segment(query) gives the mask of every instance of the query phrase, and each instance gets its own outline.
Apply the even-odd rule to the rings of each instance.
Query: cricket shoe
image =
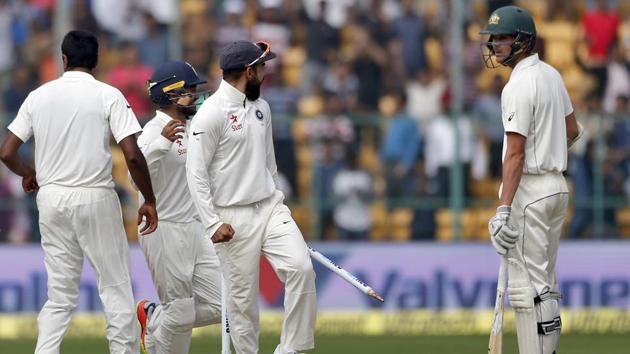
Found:
[[[275,354],[301,354],[296,351],[292,350],[285,351],[283,353],[280,349],[280,345],[278,345],[275,350],[274,353]]]
[[[138,302],[136,306],[136,312],[137,318],[141,328],[141,346],[142,352],[146,354],[147,352],[145,341],[146,334],[147,330],[147,326],[149,318],[152,314],[156,307],[156,304],[148,301],[149,300],[144,299]]]

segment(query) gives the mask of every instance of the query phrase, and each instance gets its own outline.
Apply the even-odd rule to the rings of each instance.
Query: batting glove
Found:
[[[511,206],[502,205],[497,208],[497,213],[489,220],[488,227],[492,244],[500,255],[505,255],[509,249],[514,247],[518,239],[518,231],[512,228],[508,225],[508,221],[511,211]]]

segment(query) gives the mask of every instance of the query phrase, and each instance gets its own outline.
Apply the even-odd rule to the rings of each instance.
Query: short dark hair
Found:
[[[90,32],[79,30],[73,30],[66,34],[62,42],[61,49],[62,53],[67,57],[67,64],[68,68],[85,68],[91,70],[95,68],[98,60],[98,42],[94,34]]]

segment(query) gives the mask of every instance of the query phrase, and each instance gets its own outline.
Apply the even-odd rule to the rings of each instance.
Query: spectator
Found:
[[[139,55],[137,47],[130,42],[123,42],[120,46],[120,61],[117,66],[112,69],[107,78],[107,82],[119,89],[123,94],[139,120],[147,118],[151,110],[151,105],[147,93],[146,83],[152,74],[152,69],[145,65],[139,63]]]
[[[14,204],[12,200],[13,196],[5,170],[2,166],[0,169],[0,201],[3,201],[0,204],[0,243],[4,243],[8,241],[13,226],[14,212]]]
[[[605,163],[606,178],[605,188],[608,196],[612,198],[623,196],[625,184],[629,176],[630,168],[630,113],[629,96],[620,94],[617,98],[612,127],[609,138],[609,148]]]
[[[426,137],[426,143],[424,152],[425,160],[425,171],[427,175],[431,180],[430,195],[440,198],[447,198],[450,194],[450,174],[456,160],[456,154],[459,154],[459,160],[462,164],[462,168],[464,175],[463,185],[464,187],[464,195],[469,195],[470,177],[470,169],[475,146],[471,122],[466,116],[461,116],[456,120],[457,126],[451,117],[441,114],[432,120],[427,124]],[[456,138],[456,129],[459,131],[458,138]],[[455,150],[458,145],[459,151]]]
[[[331,94],[326,94],[324,98],[324,111],[318,116],[311,119],[307,122],[306,135],[308,139],[313,144],[314,154],[317,161],[323,156],[322,151],[322,145],[323,141],[332,142],[332,152],[334,161],[343,161],[345,152],[350,144],[354,142],[355,135],[353,126],[350,118],[343,113],[343,104],[340,98]]]
[[[225,23],[220,24],[215,32],[214,41],[214,50],[218,53],[228,44],[240,40],[251,40],[249,31],[245,27],[243,21],[243,13],[245,9],[245,5],[243,0],[229,0],[224,2],[223,7],[227,17]]]
[[[75,29],[88,31],[92,33],[99,33],[99,29],[98,24],[92,12],[90,5],[89,0],[75,0],[72,12],[74,23],[74,27]]]
[[[478,136],[487,142],[489,153],[489,166],[490,176],[496,178],[501,177],[502,161],[502,149],[504,134],[502,123],[501,94],[503,87],[503,80],[500,75],[496,75],[493,79],[491,86],[483,91],[481,95],[477,100],[473,108],[473,117],[476,123],[476,131]]]
[[[416,177],[414,173],[415,169],[415,165],[421,148],[421,139],[418,124],[405,112],[406,104],[406,97],[404,93],[394,94],[395,108],[394,115],[390,117],[385,130],[385,134],[380,153],[386,180],[386,193],[388,200],[388,205],[391,210],[394,206],[395,202],[403,198],[409,198],[415,194],[414,182]]]
[[[415,79],[408,82],[406,87],[408,100],[408,112],[419,124],[423,125],[433,118],[442,113],[442,108],[441,101],[446,89],[446,81],[443,76],[435,72],[427,71],[421,71],[414,77]]]
[[[346,165],[335,177],[333,181],[333,191],[336,201],[336,206],[334,210],[334,221],[337,228],[339,238],[343,240],[356,241],[364,241],[368,239],[368,233],[372,225],[372,220],[368,202],[373,193],[372,179],[369,173],[358,166],[358,157],[351,148],[346,153]]]
[[[321,87],[321,79],[325,72],[329,58],[339,46],[339,34],[338,30],[329,25],[324,19],[324,16],[327,12],[328,2],[323,0],[319,2],[319,10],[313,19],[308,19],[306,27],[306,38],[305,43],[307,58],[302,70],[303,77],[302,80],[302,90],[304,94],[309,95],[313,94],[317,88]]]
[[[34,88],[33,72],[30,66],[25,64],[21,64],[14,69],[11,82],[4,93],[4,97],[3,98],[5,111],[11,116],[17,113],[21,105],[28,95]]]
[[[293,116],[296,112],[296,103],[299,98],[299,93],[285,84],[282,73],[282,66],[274,73],[270,74],[265,77],[265,86],[264,91],[266,99],[274,113],[272,116],[272,124],[275,154],[278,167],[278,170],[283,172],[291,189],[295,191],[297,186],[297,163],[295,155],[295,146],[292,131]]]
[[[2,82],[1,80],[4,73],[8,71],[12,67],[14,59],[14,47],[12,33],[13,12],[10,4],[5,0],[0,0],[0,88],[2,88]]]
[[[359,88],[359,80],[355,74],[352,71],[351,65],[345,59],[341,59],[333,66],[328,68],[324,77],[322,86],[324,91],[340,98],[343,102],[343,107],[344,111],[352,110],[356,105],[357,95]]]
[[[607,75],[608,79],[605,86],[603,106],[604,111],[610,113],[615,111],[616,109],[618,97],[630,93],[630,80],[629,63],[624,62],[624,58],[623,53],[618,46],[613,46],[610,60],[607,66]]]
[[[427,69],[427,62],[424,44],[426,38],[426,34],[422,17],[418,15],[414,7],[414,1],[410,0],[402,0],[403,15],[394,22],[394,31],[396,36],[402,43],[402,58],[406,71],[406,75],[411,76],[415,76],[419,71],[423,71]]]
[[[147,35],[138,41],[138,48],[140,55],[140,62],[154,69],[160,65],[168,61],[169,57],[169,35],[167,26],[159,23],[156,20],[149,12],[144,13],[147,31]]]
[[[587,43],[587,48],[588,52],[584,64],[588,69],[597,79],[597,92],[601,95],[606,86],[607,76],[606,63],[608,60],[611,47],[617,41],[617,34],[620,22],[618,14],[608,9],[608,0],[597,0],[595,7],[587,9],[583,16],[581,21],[583,42]]]
[[[373,111],[377,109],[377,104],[380,97],[384,82],[383,71],[387,63],[387,56],[385,50],[374,41],[369,35],[368,30],[359,28],[354,34],[351,53],[351,58],[354,68],[354,72],[359,81],[359,87],[357,99],[357,109],[361,111]]]
[[[320,239],[330,240],[334,238],[334,230],[333,211],[334,202],[331,197],[333,196],[333,181],[335,177],[343,167],[344,163],[335,157],[335,149],[334,142],[330,139],[324,139],[321,144],[322,150],[322,158],[314,163],[313,187],[321,229]]]
[[[593,211],[592,207],[593,189],[594,155],[594,142],[600,125],[604,118],[600,115],[601,111],[601,99],[595,90],[584,97],[584,109],[580,112],[576,113],[579,121],[583,124],[585,128],[582,137],[573,145],[569,151],[569,167],[568,171],[572,182],[574,198],[573,199],[573,214],[569,223],[568,232],[568,238],[573,239],[584,237],[593,220]]]

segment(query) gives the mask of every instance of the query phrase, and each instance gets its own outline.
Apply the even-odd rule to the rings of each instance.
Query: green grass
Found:
[[[316,341],[317,348],[309,353],[333,354],[485,354],[488,340],[487,336],[393,336],[389,337],[381,336],[376,337],[360,336],[317,336]],[[558,353],[577,354],[628,354],[630,345],[630,337],[626,335],[587,335],[569,334],[561,337]],[[82,339],[70,338],[63,341],[61,352],[65,354],[102,353],[107,353],[107,343],[105,339]],[[34,353],[35,340],[0,340],[0,354],[19,354]],[[193,338],[190,354],[220,354],[220,339],[216,337]],[[261,338],[260,354],[272,354],[278,339],[268,336]],[[515,335],[506,335],[504,339],[504,354],[517,354]]]

